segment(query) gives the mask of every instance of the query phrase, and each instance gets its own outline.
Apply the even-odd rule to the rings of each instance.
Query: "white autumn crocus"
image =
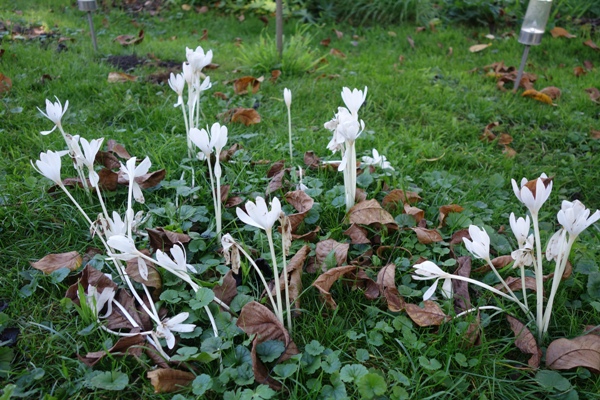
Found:
[[[86,296],[86,302],[89,307],[93,312],[96,318],[100,319],[102,318],[106,318],[112,314],[112,302],[115,296],[115,289],[111,287],[105,287],[100,293],[95,286],[88,285]],[[104,315],[100,316],[100,312],[106,305],[107,309]]]
[[[53,104],[50,100],[46,99],[46,112],[44,112],[38,107],[37,107],[40,112],[47,118],[52,121],[56,125],[49,131],[41,131],[40,133],[43,135],[47,135],[54,131],[58,127],[60,127],[62,122],[62,118],[68,109],[69,103],[68,99],[65,103],[64,109],[59,99],[55,96],[57,101]]]
[[[192,88],[192,87],[194,80],[194,71],[192,67],[189,63],[190,62],[183,62],[182,65],[182,73],[181,73],[184,79],[188,86],[188,88]]]
[[[567,231],[563,228],[561,228],[552,235],[547,244],[545,255],[547,260],[549,261],[553,260],[556,261],[560,258],[562,258],[562,254],[566,248],[567,237],[566,236]]]
[[[283,94],[285,103],[287,108],[289,108],[291,107],[292,99],[292,92],[288,88],[284,88]]]
[[[172,332],[176,332],[185,333],[194,331],[196,326],[193,324],[183,324],[182,322],[186,320],[189,316],[189,312],[183,312],[171,318],[167,318],[161,321],[161,323],[157,326],[156,331],[158,337],[165,338],[168,348],[171,349],[175,346],[175,338]]]
[[[194,127],[190,129],[190,138],[193,143],[200,149],[204,156],[204,157],[209,158],[210,154],[212,153],[213,147],[207,130],[203,128],[204,129],[199,129]]]
[[[524,218],[520,217],[517,219],[514,213],[511,213],[509,219],[511,229],[517,240],[519,247],[523,247],[529,235],[531,225],[530,220],[528,215]]]
[[[209,50],[205,53],[202,47],[198,46],[195,50],[190,49],[186,47],[186,57],[188,62],[192,68],[194,73],[199,74],[201,70],[212,62],[213,55],[212,50]]]
[[[140,186],[137,182],[136,179],[148,173],[151,163],[150,159],[147,157],[136,167],[136,157],[133,157],[126,161],[126,165],[121,164],[121,171],[123,174],[124,178],[128,180],[130,185],[131,185],[133,196],[138,203],[144,203],[144,197]]]
[[[546,174],[542,173],[539,178],[533,181],[528,181],[526,177],[521,179],[520,187],[514,179],[511,180],[512,185],[515,195],[529,210],[533,214],[537,215],[537,214],[542,206],[547,200],[552,190],[553,183],[552,178],[548,178]]]
[[[362,105],[365,101],[367,93],[367,88],[365,85],[364,92],[355,88],[351,92],[349,88],[344,87],[341,93],[342,98],[347,108],[353,115],[357,115],[358,111]]]
[[[211,88],[212,86],[212,84],[210,80],[210,76],[208,76],[202,81],[203,82],[199,84],[198,89],[201,92],[205,91]]]
[[[112,248],[121,252],[122,253],[114,253],[110,254],[110,258],[117,259],[127,261],[139,257],[140,253],[137,248],[133,240],[122,233],[117,235],[113,235],[107,239],[107,244]]]
[[[385,156],[380,154],[376,149],[372,149],[372,153],[373,157],[365,156],[362,157],[362,163],[366,165],[370,165],[377,166],[383,169],[387,169],[394,170],[390,163]]]
[[[585,207],[583,203],[578,200],[571,202],[565,200],[562,202],[561,209],[557,215],[558,221],[571,236],[577,237],[582,232],[600,219],[600,210],[596,210],[590,217],[590,210]]]
[[[176,75],[173,73],[171,73],[169,78],[168,83],[172,90],[176,93],[178,97],[177,102],[174,106],[175,107],[183,105],[183,92],[185,87],[186,81],[182,72]]]
[[[104,219],[104,217],[101,217],[101,220],[105,237],[108,239],[113,236],[120,235],[124,236],[127,232],[127,225],[125,220],[121,218],[120,214],[113,210],[112,218]]]
[[[96,156],[100,149],[102,145],[104,138],[96,139],[89,141],[82,137],[79,141],[83,150],[83,162],[88,169],[89,173],[89,179],[92,187],[96,187],[99,182],[99,177],[98,173],[94,169],[94,164]]]
[[[192,265],[187,263],[187,257],[181,245],[175,245],[171,248],[170,252],[172,259],[164,252],[160,250],[156,250],[156,258],[158,262],[162,265],[177,271],[183,272],[187,273],[188,270],[194,273],[197,273],[197,270]]]
[[[33,161],[30,161],[32,166],[36,171],[52,181],[56,184],[62,187],[63,185],[61,177],[61,157],[69,153],[66,151],[61,151],[55,152],[51,150],[46,151],[48,152],[40,152],[40,159],[36,161],[34,166]]]
[[[411,277],[416,280],[428,280],[435,279],[435,281],[425,293],[424,292],[423,299],[424,301],[430,299],[434,294],[440,279],[444,279],[442,286],[442,295],[446,298],[452,298],[453,294],[452,281],[450,277],[451,275],[445,272],[434,263],[430,261],[425,261],[413,266],[415,275]]]
[[[533,254],[534,246],[534,235],[532,234],[527,237],[522,244],[520,243],[518,249],[510,253],[514,261],[513,268],[518,268],[522,266],[529,266],[533,265],[534,259],[534,252]]]
[[[217,179],[221,178],[222,172],[220,162],[220,155],[221,151],[227,143],[228,139],[228,131],[227,127],[218,123],[214,123],[211,128],[211,145],[215,151],[215,163],[214,174]]]
[[[256,199],[256,203],[249,201],[245,204],[246,212],[237,206],[236,213],[238,217],[243,222],[247,224],[264,230],[270,232],[274,224],[279,218],[281,211],[281,205],[279,199],[275,196],[271,202],[271,212],[268,208],[264,198],[259,196]]]
[[[469,233],[471,240],[463,237],[463,241],[468,251],[475,257],[479,259],[488,260],[490,259],[489,251],[490,245],[490,240],[489,236],[485,230],[478,227],[474,225],[470,225],[469,229]]]

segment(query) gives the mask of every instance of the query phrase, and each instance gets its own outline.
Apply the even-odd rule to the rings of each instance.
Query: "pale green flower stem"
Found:
[[[474,311],[485,310],[493,310],[501,312],[505,311],[501,308],[494,306],[480,306],[482,307],[477,307],[466,310],[456,315],[453,319],[459,318],[470,313]]]
[[[291,107],[287,106],[288,120],[289,144],[290,165],[294,166],[293,160],[293,156],[292,135],[291,114]]]
[[[527,298],[526,289],[526,280],[524,264],[520,266],[521,278],[522,292],[523,300],[525,307],[529,310]]]
[[[193,156],[191,139],[190,134],[190,124],[187,117],[185,109],[183,102],[180,106],[182,110],[183,117],[186,131],[186,136],[188,148],[188,158],[192,158]],[[192,181],[191,185],[193,189],[195,186],[195,172],[192,164]]]
[[[283,324],[283,311],[281,294],[280,287],[279,273],[277,267],[277,260],[274,247],[271,227],[266,231],[268,241],[271,254],[272,263],[272,267],[274,272],[275,290],[276,297],[277,303],[276,315],[279,321]]]
[[[552,282],[551,291],[546,306],[543,318],[542,329],[542,338],[548,330],[550,319],[552,312],[554,299],[559,285],[562,279],[573,243],[574,243],[577,237],[569,235],[569,238],[566,244],[566,249],[563,249],[564,241],[561,241],[561,246],[559,250],[559,255],[556,261],[556,265]]]
[[[209,172],[209,175],[211,187],[211,192],[213,200],[213,204],[217,227],[216,225],[216,230],[218,237],[220,243],[221,237],[221,223],[222,225],[221,216],[219,203],[220,201],[220,180],[218,180],[218,186],[219,184],[218,191],[215,185],[215,178],[213,178],[213,170],[210,159],[210,154],[206,155]]]
[[[289,285],[288,277],[287,268],[286,262],[285,239],[283,232],[284,228],[282,224],[282,247],[283,255],[282,259],[283,267],[284,285],[286,305],[286,312],[288,332],[290,335],[292,332],[292,319],[290,306]]]
[[[356,187],[356,160],[355,141],[346,141],[346,146],[348,149],[348,158],[345,169],[344,174],[345,193],[346,201],[346,213],[353,207],[355,203]]]
[[[538,335],[538,339],[542,340],[543,330],[543,276],[542,253],[542,247],[539,228],[538,213],[530,211],[532,218],[532,224],[534,229],[535,245],[537,253],[534,265],[534,270],[536,282],[536,324]]]
[[[220,244],[222,237],[222,208],[221,187],[220,176],[215,176],[216,182],[216,207],[215,211],[216,217],[216,223],[217,239]],[[220,154],[217,154],[217,151],[215,149],[215,166],[220,163]],[[209,162],[210,165],[210,159]]]
[[[253,267],[259,276],[271,303],[273,310],[277,310],[276,304],[272,294],[262,272],[255,262],[245,250],[241,246],[236,243],[234,244],[242,253]]]
[[[514,293],[498,272],[491,262],[490,258],[486,259],[486,260],[488,264],[492,270],[503,286],[507,291],[510,295],[521,308],[525,313],[528,313],[528,309],[524,304],[520,302]]]

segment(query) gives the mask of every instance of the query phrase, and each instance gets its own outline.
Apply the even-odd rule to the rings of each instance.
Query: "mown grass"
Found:
[[[508,213],[525,214],[511,191],[510,178],[535,177],[544,172],[554,177],[554,193],[545,208],[545,237],[552,233],[561,199],[580,199],[591,209],[600,208],[598,177],[600,141],[590,138],[591,129],[600,130],[598,105],[591,101],[583,89],[597,85],[597,69],[576,78],[572,69],[589,59],[598,65],[597,53],[581,44],[586,37],[569,40],[548,37],[531,51],[527,69],[540,77],[535,87],[556,86],[564,92],[556,108],[500,90],[481,67],[502,60],[508,65],[517,65],[523,48],[513,38],[493,40],[493,46],[480,53],[469,53],[469,46],[487,41],[484,29],[441,26],[434,32],[415,33],[415,26],[372,28],[334,26],[345,34],[338,40],[330,25],[310,28],[316,52],[327,55],[328,68],[316,74],[283,76],[274,84],[266,81],[255,96],[233,96],[233,88],[223,83],[252,71],[239,62],[238,36],[246,45],[258,41],[264,29],[261,20],[250,18],[241,23],[234,17],[169,10],[153,16],[108,9],[95,16],[100,52],[94,55],[87,32],[87,21],[71,2],[57,1],[0,3],[0,20],[24,24],[42,24],[76,40],[65,42],[68,50],[57,52],[57,39],[2,40],[1,72],[13,80],[12,90],[1,98],[0,119],[0,265],[3,274],[0,297],[9,301],[6,313],[21,331],[8,381],[37,391],[31,397],[68,398],[124,397],[163,398],[153,393],[145,375],[145,363],[108,357],[95,368],[129,373],[131,386],[116,395],[83,387],[88,370],[74,356],[109,347],[112,337],[98,330],[87,336],[77,335],[86,326],[74,311],[60,305],[66,285],[40,275],[33,295],[24,298],[19,290],[28,283],[29,263],[49,254],[73,250],[83,252],[94,243],[83,221],[61,195],[48,195],[49,182],[35,173],[28,162],[47,149],[63,149],[60,135],[40,136],[52,124],[37,112],[47,98],[69,99],[70,108],[62,123],[68,132],[91,138],[116,139],[137,157],[149,156],[155,169],[167,168],[167,181],[179,179],[184,169],[179,165],[186,152],[181,111],[172,107],[176,98],[167,85],[138,82],[111,84],[105,78],[116,69],[105,62],[106,55],[152,54],[163,60],[183,61],[185,46],[211,48],[220,67],[208,72],[215,84],[203,101],[203,112],[209,125],[223,112],[235,106],[257,107],[263,122],[249,127],[229,123],[230,143],[239,142],[245,148],[225,171],[225,179],[245,200],[264,193],[268,181],[265,175],[269,165],[249,165],[249,161],[287,159],[286,115],[281,93],[285,86],[293,91],[294,162],[301,164],[303,152],[311,150],[323,158],[334,159],[325,148],[331,136],[322,126],[342,103],[339,94],[342,87],[368,87],[367,101],[360,114],[368,127],[356,144],[359,156],[367,155],[374,146],[390,160],[398,173],[381,179],[391,188],[419,188],[427,220],[436,225],[439,205],[460,203],[471,221],[497,229],[507,225]],[[383,302],[368,302],[359,291],[349,292],[338,283],[333,288],[338,310],[327,310],[314,289],[306,289],[294,338],[301,348],[313,339],[340,353],[344,362],[358,363],[357,348],[369,352],[364,365],[387,374],[390,369],[405,373],[411,384],[403,389],[413,398],[473,398],[537,398],[560,394],[542,388],[522,366],[528,360],[515,349],[513,336],[501,315],[485,320],[480,346],[464,345],[465,320],[447,323],[436,329],[415,327],[404,317],[388,313]],[[571,258],[576,272],[564,283],[550,330],[552,338],[578,336],[584,325],[597,325],[600,313],[589,305],[583,261],[597,272],[599,230],[593,226],[583,236]],[[397,250],[381,263],[394,262],[398,265],[397,283],[407,291],[407,298],[418,303],[421,293],[409,277],[410,266],[420,255],[437,258],[435,247],[420,246],[407,232],[383,235],[382,243],[409,248],[412,254]],[[321,235],[342,241],[344,209],[331,206],[327,192],[343,178],[335,171],[308,171],[307,185],[323,189],[315,199],[319,204]],[[501,121],[498,132],[508,132],[514,139],[515,158],[505,158],[499,145],[478,140],[486,124]],[[582,398],[592,398],[600,388],[598,378],[579,371],[563,372]],[[316,398],[318,392],[302,373],[287,385],[291,398]],[[153,209],[175,201],[175,190],[157,189],[147,194],[147,208]],[[136,34],[141,27],[146,39],[134,48],[123,48],[112,40],[119,34]],[[203,188],[198,199],[180,198],[179,203],[210,205],[209,191]],[[236,233],[241,226],[230,209],[225,216],[225,228]],[[426,370],[417,360],[422,356],[440,361],[442,369]],[[75,194],[92,216],[100,208],[82,193]],[[121,209],[127,197],[121,192],[108,196],[113,209]],[[130,72],[143,78],[157,69],[145,65]],[[370,197],[383,197],[375,181],[365,188]],[[266,253],[266,240],[245,239]],[[232,99],[227,102],[211,97],[218,90]],[[346,54],[344,59],[327,54],[332,47]],[[468,367],[458,364],[453,356],[464,354]],[[156,225],[178,223],[155,216]],[[319,40],[332,38],[329,48],[317,45]],[[392,333],[376,327],[379,322],[393,327]],[[308,288],[316,276],[305,275],[304,284]],[[445,239],[463,224],[444,230]],[[203,29],[208,29],[208,40],[199,42]],[[349,340],[348,331],[366,336]],[[348,396],[358,397],[349,384]],[[353,255],[361,254],[362,248],[352,248]],[[381,333],[381,342],[368,337]],[[445,311],[451,311],[451,303],[443,303]],[[414,50],[405,37],[414,38]],[[39,81],[45,73],[54,79]],[[321,376],[324,385],[330,377]],[[479,304],[493,301],[486,297]]]

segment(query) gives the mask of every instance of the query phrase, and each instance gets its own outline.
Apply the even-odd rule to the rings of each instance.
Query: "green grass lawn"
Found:
[[[114,139],[139,159],[149,156],[153,170],[166,169],[166,178],[158,187],[145,191],[146,203],[134,206],[151,216],[145,225],[192,233],[195,245],[188,249],[189,262],[207,269],[198,279],[213,286],[227,270],[214,235],[213,208],[204,162],[187,160],[186,135],[176,96],[166,83],[153,83],[151,77],[166,70],[156,59],[178,65],[185,60],[185,47],[213,49],[216,69],[204,70],[214,84],[202,97],[202,125],[211,125],[234,107],[256,108],[262,122],[248,126],[228,121],[229,143],[243,147],[223,167],[223,183],[245,202],[265,193],[270,181],[266,174],[275,161],[288,159],[287,113],[282,94],[285,87],[293,92],[292,113],[294,165],[304,167],[304,181],[315,204],[300,229],[302,233],[321,227],[317,241],[332,239],[348,244],[342,174],[331,168],[308,169],[302,161],[308,150],[325,160],[340,160],[325,148],[332,136],[323,126],[343,103],[339,95],[343,87],[369,89],[359,115],[367,127],[355,143],[359,160],[376,148],[396,170],[387,174],[379,170],[359,176],[358,183],[368,198],[380,201],[394,188],[418,192],[427,228],[437,228],[440,206],[458,203],[465,211],[452,214],[439,230],[444,241],[421,244],[412,230],[416,221],[397,209],[390,213],[401,229],[368,229],[375,245],[349,245],[348,262],[363,256],[365,273],[374,280],[382,266],[395,263],[395,285],[408,303],[419,304],[428,285],[411,279],[411,268],[422,257],[455,270],[455,257],[469,255],[462,244],[449,244],[454,233],[471,225],[486,226],[492,235],[492,256],[508,254],[517,247],[507,221],[511,212],[523,217],[527,211],[514,195],[510,180],[535,179],[542,173],[554,177],[552,194],[540,214],[543,244],[555,232],[561,202],[579,200],[593,211],[600,207],[600,142],[591,132],[600,130],[600,109],[584,89],[599,86],[600,53],[582,43],[589,38],[600,44],[600,36],[578,26],[566,27],[577,38],[553,38],[546,33],[541,46],[532,47],[526,70],[536,75],[535,89],[557,86],[563,93],[553,106],[498,89],[495,80],[483,67],[502,60],[507,66],[518,66],[523,48],[506,27],[489,40],[486,29],[443,26],[417,33],[416,26],[356,27],[347,25],[297,26],[294,20],[286,21],[286,39],[301,33],[312,36],[311,60],[324,59],[312,73],[284,73],[273,83],[268,73],[241,62],[261,55],[256,43],[276,30],[273,17],[266,28],[260,18],[247,14],[245,19],[172,7],[153,15],[107,8],[93,15],[100,52],[94,54],[86,18],[73,2],[56,0],[11,2],[0,0],[0,73],[12,80],[12,87],[0,96],[0,298],[7,308],[0,312],[0,329],[17,328],[21,331],[15,346],[0,346],[0,376],[4,384],[15,384],[17,396],[33,398],[195,398],[202,390],[201,380],[179,394],[156,394],[145,372],[155,367],[150,358],[107,356],[91,369],[76,357],[111,348],[118,338],[94,326],[63,298],[67,287],[76,281],[77,270],[64,277],[40,274],[29,265],[49,254],[102,247],[76,209],[61,192],[49,193],[51,182],[34,171],[30,163],[44,150],[64,150],[65,144],[58,130],[45,137],[38,132],[52,129],[52,123],[38,112],[47,98],[70,102],[62,122],[66,132],[92,138]],[[592,399],[600,390],[599,374],[580,368],[555,373],[542,363],[539,371],[526,368],[529,355],[521,353],[503,312],[481,311],[479,340],[470,344],[467,332],[476,320],[475,313],[431,327],[419,327],[403,312],[389,312],[385,299],[367,300],[363,289],[349,290],[352,282],[335,282],[331,291],[338,308],[331,311],[311,285],[319,274],[304,272],[300,314],[294,319],[293,339],[303,355],[276,368],[272,360],[268,367],[284,386],[276,395],[254,380],[249,362],[250,339],[232,327],[232,316],[215,308],[225,338],[219,349],[224,363],[189,361],[172,367],[213,379],[205,398],[355,398]],[[574,271],[560,286],[548,335],[540,344],[544,352],[553,339],[579,337],[587,326],[600,324],[599,273],[600,233],[596,224],[581,234],[569,258]],[[232,208],[224,208],[224,231],[269,261],[269,244],[258,230],[245,227]],[[179,302],[154,299],[172,315],[189,310],[189,288],[164,275],[164,285],[185,297]],[[519,308],[471,285],[473,306],[496,305],[525,322]],[[232,81],[244,75],[266,76],[256,94],[235,95]],[[494,134],[509,133],[514,154],[507,157],[498,141],[480,141],[486,125],[498,121]],[[117,392],[98,384],[100,371],[112,371],[128,377],[128,386]],[[108,62],[111,56],[133,55],[150,61],[124,72]],[[181,347],[199,347],[211,332],[205,315],[193,314],[206,333],[182,340]],[[108,208],[123,213],[127,202],[127,189],[104,194]],[[255,275],[247,275],[239,292],[255,299],[262,289]],[[90,216],[102,212],[98,203],[75,188],[74,195]],[[124,47],[113,40],[119,35],[136,35],[143,28],[144,40],[136,46]],[[109,84],[107,75],[118,70],[138,77],[136,81]],[[14,27],[41,26],[49,33],[29,38]],[[188,196],[181,187],[190,184],[193,165],[199,190]],[[453,300],[437,299],[444,313],[454,315]],[[579,77],[573,71],[589,60],[594,67]],[[497,283],[492,273],[472,275],[492,285]],[[482,52],[469,52],[470,45],[492,43]],[[73,172],[63,158],[63,179]],[[290,257],[305,243],[294,240]],[[281,200],[291,186],[272,193]],[[294,213],[293,207],[282,200],[287,214]],[[335,266],[335,257],[327,256],[326,265]],[[500,271],[505,276],[516,274],[508,267]],[[473,258],[473,270],[485,263]],[[276,248],[280,248],[280,234],[275,234]],[[317,245],[309,242],[312,257]],[[149,247],[143,237],[138,245]]]

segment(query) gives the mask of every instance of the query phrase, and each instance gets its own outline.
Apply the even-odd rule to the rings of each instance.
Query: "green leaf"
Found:
[[[254,300],[254,297],[243,293],[235,296],[231,302],[230,306],[231,310],[235,312],[239,312],[246,304]]]
[[[279,358],[285,350],[284,342],[274,340],[270,340],[264,342],[257,345],[256,348],[257,353],[263,362],[271,362]]]
[[[600,272],[593,272],[588,275],[587,292],[590,297],[594,299],[596,299],[600,298]]]
[[[356,182],[358,186],[366,189],[370,185],[374,182],[374,179],[372,175],[365,169],[363,173],[356,178]]]
[[[383,336],[380,332],[376,331],[370,331],[368,335],[367,342],[372,345],[376,347],[383,345],[384,341]]]
[[[387,373],[393,378],[392,380],[405,386],[410,386],[410,381],[408,377],[406,375],[399,371],[394,369],[395,370],[391,370]]]
[[[418,359],[420,364],[423,368],[427,370],[434,371],[439,369],[442,367],[441,363],[434,358],[430,359],[424,356],[420,356]]]
[[[2,390],[2,395],[0,395],[0,400],[9,400],[15,390],[16,386],[13,384],[7,384]]]
[[[356,350],[356,358],[357,360],[362,362],[367,361],[370,357],[368,350],[361,348],[360,348]]]
[[[175,304],[181,301],[181,297],[179,292],[176,290],[172,289],[168,289],[161,293],[159,299],[171,304]]]
[[[6,378],[11,368],[11,363],[14,357],[13,349],[6,347],[0,347],[0,378]]]
[[[254,382],[254,375],[251,364],[243,364],[235,368],[234,381],[237,385],[241,386],[248,385]]]
[[[312,356],[307,352],[303,352],[301,362],[303,372],[307,374],[311,374],[318,370],[321,366],[321,356]]]
[[[200,287],[196,293],[194,299],[190,300],[189,305],[193,310],[197,310],[202,308],[206,306],[212,302],[215,296],[213,291],[210,288]]]
[[[266,400],[273,398],[277,393],[268,386],[266,385],[259,385],[255,390],[255,397],[258,396],[258,398]]]
[[[219,337],[209,337],[202,342],[201,347],[201,351],[209,353],[216,353],[220,351],[223,345],[222,339]]]
[[[181,347],[177,350],[177,354],[172,357],[172,360],[177,361],[185,361],[189,359],[198,353],[198,348],[196,347]]]
[[[360,334],[354,331],[348,331],[347,330],[346,335],[350,340],[357,340],[363,337],[365,337],[365,335],[364,333],[360,333]]]
[[[108,390],[112,390],[116,391],[125,389],[129,382],[128,377],[126,374],[119,371],[106,371],[98,374],[92,377],[90,381],[91,386],[98,389]]]
[[[345,382],[353,382],[357,380],[368,373],[368,371],[366,367],[360,364],[353,364],[349,365],[345,365],[341,370],[340,373],[340,379]]]
[[[298,364],[294,363],[290,364],[279,364],[274,367],[273,370],[278,376],[284,379],[285,379],[291,376],[296,372],[298,368]]]
[[[469,366],[467,359],[465,355],[461,353],[456,353],[454,356],[454,357],[456,361],[460,366],[465,368]]]
[[[306,345],[305,350],[308,353],[313,356],[318,356],[322,354],[325,349],[325,347],[320,344],[317,340],[313,340],[308,344]]]
[[[390,397],[391,400],[406,400],[410,398],[410,397],[407,391],[403,388],[399,386],[394,386],[392,390],[392,393]]]
[[[202,375],[197,376],[192,383],[193,393],[198,396],[202,396],[205,392],[211,389],[213,384],[212,378],[208,375],[204,374],[200,374]]]
[[[70,272],[69,268],[64,267],[57,270],[53,271],[50,275],[51,280],[54,284],[62,282],[69,274]]]
[[[542,370],[537,372],[534,379],[543,387],[547,389],[555,389],[562,392],[569,390],[571,387],[571,383],[559,373],[555,371],[549,370]]]
[[[592,259],[586,258],[582,258],[575,264],[574,269],[575,272],[583,274],[588,275],[591,273],[598,272],[599,270],[598,264]]]
[[[371,399],[377,396],[383,395],[387,389],[387,385],[385,379],[379,375],[375,373],[368,373],[363,376],[356,382],[358,390],[362,397],[367,399]]]
[[[326,356],[326,358],[321,362],[322,370],[326,373],[331,374],[340,370],[341,366],[341,362],[340,362],[338,354],[339,354],[339,351],[335,351],[337,352],[333,352]]]

